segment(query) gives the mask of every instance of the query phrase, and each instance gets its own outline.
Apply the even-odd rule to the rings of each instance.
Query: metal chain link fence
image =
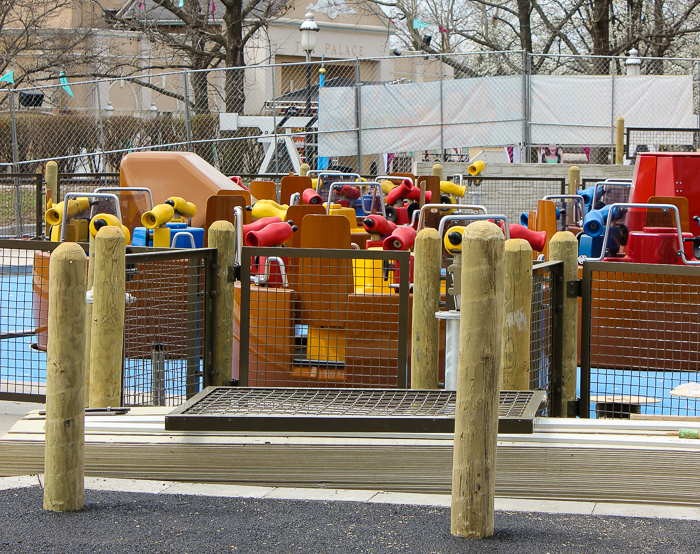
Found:
[[[60,172],[116,171],[124,154],[141,150],[185,150],[195,152],[227,175],[285,175],[305,160],[315,169],[340,168],[368,175],[410,169],[418,160],[468,161],[475,149],[500,151],[504,161],[556,161],[563,156],[580,156],[580,163],[613,163],[615,118],[625,113],[628,127],[697,127],[700,69],[698,59],[642,59],[640,81],[626,75],[625,58],[528,55],[517,51],[458,54],[401,56],[343,61],[267,65],[239,68],[153,74],[0,91],[0,162],[17,172],[33,173],[47,160],[58,159]],[[227,71],[243,92],[227,99],[224,93]]]

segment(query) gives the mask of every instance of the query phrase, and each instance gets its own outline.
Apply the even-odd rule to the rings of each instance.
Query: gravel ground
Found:
[[[697,553],[700,536],[700,521],[550,514],[496,512],[494,536],[481,540],[460,539],[450,535],[450,509],[407,505],[207,497],[92,491],[85,492],[85,508],[82,512],[64,513],[45,512],[42,508],[43,490],[39,487],[0,491],[0,552],[35,553],[175,553],[279,553],[302,552],[325,553],[386,552],[427,553],[517,552],[524,553]]]

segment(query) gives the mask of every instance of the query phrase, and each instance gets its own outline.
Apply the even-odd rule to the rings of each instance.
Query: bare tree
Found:
[[[0,4],[0,75],[14,69],[15,86],[30,85],[57,79],[61,70],[70,75],[73,71],[81,72],[83,68],[99,57],[101,53],[87,47],[89,37],[93,34],[92,21],[85,21],[86,25],[78,25],[72,28],[56,28],[55,22],[65,18],[75,8],[75,3],[70,0],[3,0]]]
[[[246,64],[245,51],[253,37],[266,27],[273,18],[281,16],[289,8],[289,0],[215,0],[212,5],[211,0],[140,0],[130,0],[120,11],[108,14],[115,25],[144,33],[151,39],[177,55],[168,68],[204,70],[219,66],[243,68]],[[242,112],[245,103],[244,74],[243,69],[226,72],[224,91],[227,112]],[[196,114],[209,112],[207,71],[193,73],[194,105]]]

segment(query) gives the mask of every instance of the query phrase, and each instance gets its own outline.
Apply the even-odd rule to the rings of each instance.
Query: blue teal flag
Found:
[[[59,79],[63,89],[68,94],[74,99],[74,95],[70,86],[67,80],[63,71],[61,70],[59,75]]]
[[[423,22],[417,19],[413,19],[413,29],[416,30],[416,29],[425,28],[430,26],[430,24],[428,23]]]
[[[13,73],[14,75],[14,69],[13,69],[1,77],[0,78],[0,82],[7,82],[11,84],[14,84],[14,78]]]

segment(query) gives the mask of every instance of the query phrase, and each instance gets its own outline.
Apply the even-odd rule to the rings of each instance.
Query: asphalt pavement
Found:
[[[694,520],[507,511],[496,511],[494,536],[479,540],[454,537],[450,532],[450,508],[404,504],[230,497],[176,494],[163,494],[86,490],[84,511],[68,513],[55,513],[42,510],[43,491],[40,486],[0,490],[0,551],[26,554],[89,553],[131,554],[135,552],[186,554],[237,552],[264,553],[310,552],[315,553],[482,553],[501,552],[540,553],[697,553],[700,536],[700,521]]]

